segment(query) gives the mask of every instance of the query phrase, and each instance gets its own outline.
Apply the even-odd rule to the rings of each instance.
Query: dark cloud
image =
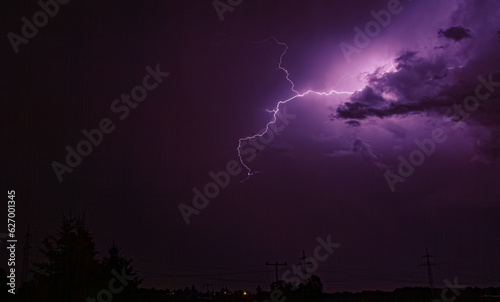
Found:
[[[487,163],[492,163],[496,161],[499,157],[500,153],[500,141],[497,139],[491,139],[478,138],[473,145],[473,149],[475,154],[471,160],[472,162]]]
[[[361,103],[369,105],[374,105],[384,103],[384,99],[381,95],[374,91],[375,90],[371,87],[368,86],[360,92],[355,93],[351,98],[350,98],[352,102]]]
[[[335,158],[347,156],[361,156],[363,159],[368,161],[375,166],[384,172],[387,168],[387,167],[380,159],[375,153],[371,145],[365,140],[360,139],[356,138],[353,143],[351,150],[336,150],[332,153],[326,154],[326,156]]]
[[[434,95],[422,98],[416,101],[409,101],[403,97],[397,100],[386,100],[369,105],[358,95],[371,95],[371,93],[360,93],[348,102],[338,107],[335,114],[330,115],[332,119],[350,119],[346,123],[353,124],[353,120],[363,120],[373,116],[382,119],[398,116],[402,117],[410,115],[422,114],[437,117],[434,121],[442,123],[449,121],[457,123],[458,129],[464,130],[471,139],[473,155],[470,162],[484,164],[496,163],[500,157],[500,123],[500,89],[496,88],[485,101],[480,101],[476,110],[466,110],[464,99],[476,95],[476,89],[480,84],[478,77],[474,77],[469,81],[461,80],[450,86],[444,85],[440,86],[441,90]],[[369,159],[372,163],[381,168],[382,164],[364,142],[358,141],[353,148],[353,153],[362,154],[364,159]],[[393,139],[405,139],[405,131],[385,123],[384,128],[393,134]],[[489,82],[500,83],[500,72],[491,74],[491,81],[489,75],[482,75],[482,78]],[[376,88],[371,87],[370,91],[388,90],[390,87]],[[467,116],[460,117],[456,108],[460,108]],[[388,81],[384,84],[392,83],[391,90],[395,87],[397,82]],[[338,152],[333,155],[339,156],[347,154]],[[483,85],[483,92],[486,91]],[[418,90],[419,86],[414,88]]]
[[[446,110],[456,104],[461,104],[466,97],[475,95],[475,89],[478,84],[477,79],[476,82],[466,83],[460,81],[451,86],[443,85],[438,93],[423,97],[415,101],[405,98],[404,95],[396,100],[383,99],[384,101],[373,105],[369,105],[355,93],[353,98],[348,102],[339,106],[334,114],[330,114],[330,119],[347,119],[362,120],[371,117],[385,118],[396,116],[405,116],[415,114],[429,114],[436,113],[442,116]],[[480,110],[481,114],[488,115],[496,114],[496,111],[488,111]],[[396,89],[397,82],[386,82],[395,85],[390,87],[384,87],[384,90]],[[493,75],[493,81],[500,79],[500,73]],[[490,99],[497,97],[499,93],[496,91],[490,95]],[[481,115],[481,120],[486,121],[487,117]],[[358,94],[362,95],[364,90]],[[432,80],[439,80],[437,77]],[[416,91],[420,87],[415,87]],[[484,78],[488,78],[485,74]],[[496,102],[493,106],[497,106]],[[380,92],[379,97],[382,97]]]
[[[456,27],[451,27],[445,30],[441,28],[438,32],[438,37],[443,37],[454,40],[455,41],[459,41],[463,39],[469,38],[473,37],[470,34],[470,30],[464,28],[460,26],[454,26]]]
[[[337,115],[335,115],[335,118],[342,119],[365,119],[371,116],[375,116],[381,118],[388,117],[396,115],[404,115],[412,113],[422,112],[424,107],[422,103],[408,104],[394,103],[390,103],[386,106],[378,108],[375,108],[358,102],[356,103],[347,103],[338,107],[337,111]]]
[[[496,52],[489,51],[493,46],[479,36],[475,44],[463,44],[455,51],[459,54],[467,53],[467,58],[461,61],[452,55],[455,50],[448,46],[435,47],[428,51],[405,50],[394,60],[395,72],[388,72],[380,68],[367,76],[367,85],[361,90],[353,94],[346,103],[339,105],[329,117],[333,120],[338,119],[347,120],[347,125],[355,125],[354,120],[360,121],[372,117],[384,119],[418,114],[437,117],[434,122],[442,123],[451,119],[445,117],[453,112],[451,122],[460,123],[459,127],[471,138],[473,154],[471,161],[475,163],[495,163],[500,157],[500,124],[500,89],[495,88],[486,100],[481,101],[477,110],[466,111],[468,115],[464,118],[458,116],[454,106],[464,106],[464,101],[467,97],[476,95],[476,89],[481,82],[478,77],[482,75],[483,79],[487,79],[491,76],[491,81],[500,82],[500,73],[497,66],[484,62],[496,62]],[[471,37],[470,30],[460,27],[452,27],[439,31],[443,37],[458,41]],[[394,131],[385,125],[386,130],[393,133],[393,139],[404,139],[405,131]],[[362,150],[363,143],[359,142],[353,150]],[[338,151],[335,156],[346,154]],[[374,163],[378,162],[375,157],[367,157],[373,159]]]
[[[405,66],[408,61],[413,62],[415,61],[417,57],[416,58],[417,52],[415,51],[404,51],[398,58],[394,59],[398,66],[398,68],[403,68],[401,67]]]
[[[360,127],[361,123],[357,121],[353,120],[349,120],[351,121],[347,121],[346,124],[350,127]]]
[[[371,117],[385,118],[396,116],[403,116],[422,113],[426,114],[433,113],[443,114],[445,110],[457,103],[461,103],[465,97],[475,94],[475,89],[479,83],[476,75],[468,75],[460,70],[464,67],[448,56],[437,51],[421,55],[417,51],[405,50],[395,60],[395,72],[388,72],[380,68],[367,76],[367,85],[361,90],[353,94],[346,103],[340,105],[330,117],[332,120],[339,119],[362,120]],[[475,61],[471,58],[468,62],[473,66]],[[449,32],[458,31],[454,29]]]
[[[369,144],[365,141],[358,139],[354,141],[353,148],[353,152],[360,154],[364,159],[369,161],[376,166],[381,169],[385,169],[386,167],[384,164],[379,161],[379,157],[374,153],[373,149],[370,144]]]
[[[392,121],[388,120],[381,126],[384,128],[384,129],[392,134],[394,139],[403,139],[406,137],[407,133],[406,129],[403,127]]]

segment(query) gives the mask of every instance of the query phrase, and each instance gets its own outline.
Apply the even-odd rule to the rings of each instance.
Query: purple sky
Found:
[[[343,42],[354,46],[355,27],[363,28],[375,18],[369,12],[387,10],[389,1],[340,2],[336,1],[244,1],[220,20],[210,1],[110,2],[100,3],[69,1],[16,55],[6,35],[11,31],[20,35],[23,15],[29,18],[40,9],[34,0],[23,4],[2,4],[3,25],[2,60],[2,191],[17,190],[18,236],[23,235],[29,222],[33,227],[33,258],[44,236],[60,225],[63,214],[84,213],[102,256],[113,240],[134,263],[145,287],[170,288],[212,283],[215,290],[224,286],[254,290],[259,283],[265,289],[274,278],[274,268],[264,266],[266,261],[296,263],[304,250],[311,257],[317,244],[316,238],[329,236],[342,245],[316,270],[328,291],[379,289],[426,285],[426,273],[421,260],[426,248],[436,257],[435,284],[458,277],[460,284],[485,287],[500,284],[499,162],[500,148],[500,86],[483,87],[479,93],[488,94],[459,126],[447,110],[475,93],[481,77],[500,83],[500,22],[499,1],[400,1],[398,14],[347,61],[339,45]],[[244,163],[257,173],[244,182],[246,170],[231,178],[229,183],[187,226],[177,206],[182,203],[192,206],[193,188],[202,189],[211,179],[208,172],[224,170],[228,162],[238,159],[238,139],[257,134],[273,117],[267,110],[295,95],[283,69],[287,70],[297,92],[348,91],[355,94],[325,95],[307,94],[279,106],[295,116],[255,159]],[[80,131],[97,128],[102,118],[110,118],[117,128],[59,183],[50,163],[64,163],[66,144],[74,148],[84,137]],[[142,83],[146,66],[157,66],[170,73],[123,121],[110,108],[111,103]],[[397,182],[392,193],[384,175],[398,173],[399,156],[407,159],[416,148],[415,139],[427,141],[438,128],[446,138],[404,182]]]

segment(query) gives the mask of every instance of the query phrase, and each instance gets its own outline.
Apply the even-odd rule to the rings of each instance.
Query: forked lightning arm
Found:
[[[277,115],[280,109],[280,105],[287,103],[293,99],[302,97],[312,93],[313,94],[322,95],[327,96],[333,94],[347,94],[349,95],[354,93],[354,91],[341,91],[331,90],[328,92],[318,92],[309,90],[301,94],[296,90],[293,81],[290,79],[288,70],[282,67],[283,57],[288,49],[287,43],[280,42],[275,38],[273,37],[268,39],[272,39],[279,45],[284,46],[284,50],[280,56],[279,64],[278,69],[283,71],[286,75],[286,79],[291,85],[291,89],[295,94],[294,96],[288,99],[284,100],[278,102],[275,107],[271,110],[266,110],[273,115],[270,121],[266,125],[265,129],[262,133],[258,133],[254,135],[245,137],[239,139],[239,143],[237,148],[238,156],[242,165],[247,169],[247,176],[244,181],[248,179],[252,175],[255,173],[250,168],[244,161],[241,155],[242,142],[259,137],[261,137],[268,131],[270,126],[275,123],[277,119]]]

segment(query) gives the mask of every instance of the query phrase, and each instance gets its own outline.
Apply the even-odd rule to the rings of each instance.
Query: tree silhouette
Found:
[[[306,294],[309,299],[308,301],[320,301],[323,290],[323,283],[322,283],[320,278],[316,275],[312,275],[309,279],[305,286],[305,290]]]
[[[45,258],[43,262],[39,263],[35,263],[35,267],[33,282],[26,287],[31,287],[34,294],[30,301],[39,301],[43,302],[54,301],[68,302],[77,301],[85,301],[86,297],[95,294],[106,282],[104,278],[105,274],[102,267],[96,259],[96,250],[93,235],[90,234],[86,223],[83,218],[70,218],[63,218],[62,227],[58,230],[56,235],[50,235],[43,240],[41,251]]]
[[[108,250],[108,256],[104,256],[104,261],[103,263],[108,273],[109,279],[114,278],[112,271],[114,271],[121,275],[123,271],[127,276],[133,276],[133,280],[126,281],[128,284],[124,288],[124,290],[120,292],[113,296],[113,301],[121,301],[125,302],[132,301],[136,301],[138,287],[143,280],[138,279],[137,275],[133,268],[132,264],[132,259],[128,259],[120,254],[120,249],[116,245],[114,241],[113,244]],[[107,283],[104,284],[107,286]]]
[[[291,284],[284,281],[272,282],[271,287],[272,290],[280,290],[286,298],[286,302],[304,302],[321,301],[323,290],[323,285],[318,275],[313,275],[308,278],[306,283],[300,283],[297,287]]]

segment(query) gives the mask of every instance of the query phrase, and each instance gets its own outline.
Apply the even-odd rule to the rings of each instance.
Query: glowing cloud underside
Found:
[[[238,156],[242,165],[247,169],[247,177],[243,181],[247,180],[247,179],[258,171],[252,171],[252,170],[244,161],[241,155],[242,142],[260,137],[261,137],[267,133],[272,125],[277,121],[277,115],[280,109],[280,106],[289,102],[297,98],[300,98],[310,94],[314,94],[322,96],[328,96],[333,94],[342,95],[351,95],[362,89],[360,89],[353,91],[338,91],[334,89],[330,90],[331,91],[320,92],[309,90],[303,93],[299,93],[295,88],[295,85],[291,79],[288,70],[282,66],[283,58],[286,53],[288,49],[287,44],[279,41],[275,37],[271,37],[260,42],[264,42],[270,39],[274,40],[276,44],[284,47],[284,49],[280,56],[278,67],[278,69],[284,71],[286,80],[290,83],[291,87],[291,91],[295,92],[295,95],[285,100],[279,101],[277,103],[274,107],[274,109],[268,109],[267,111],[272,114],[271,120],[266,124],[265,129],[262,133],[258,133],[251,136],[244,137],[239,139],[237,150]],[[386,73],[396,70],[391,62],[391,66],[387,69]],[[339,83],[343,78],[350,74],[346,74],[340,78]]]

